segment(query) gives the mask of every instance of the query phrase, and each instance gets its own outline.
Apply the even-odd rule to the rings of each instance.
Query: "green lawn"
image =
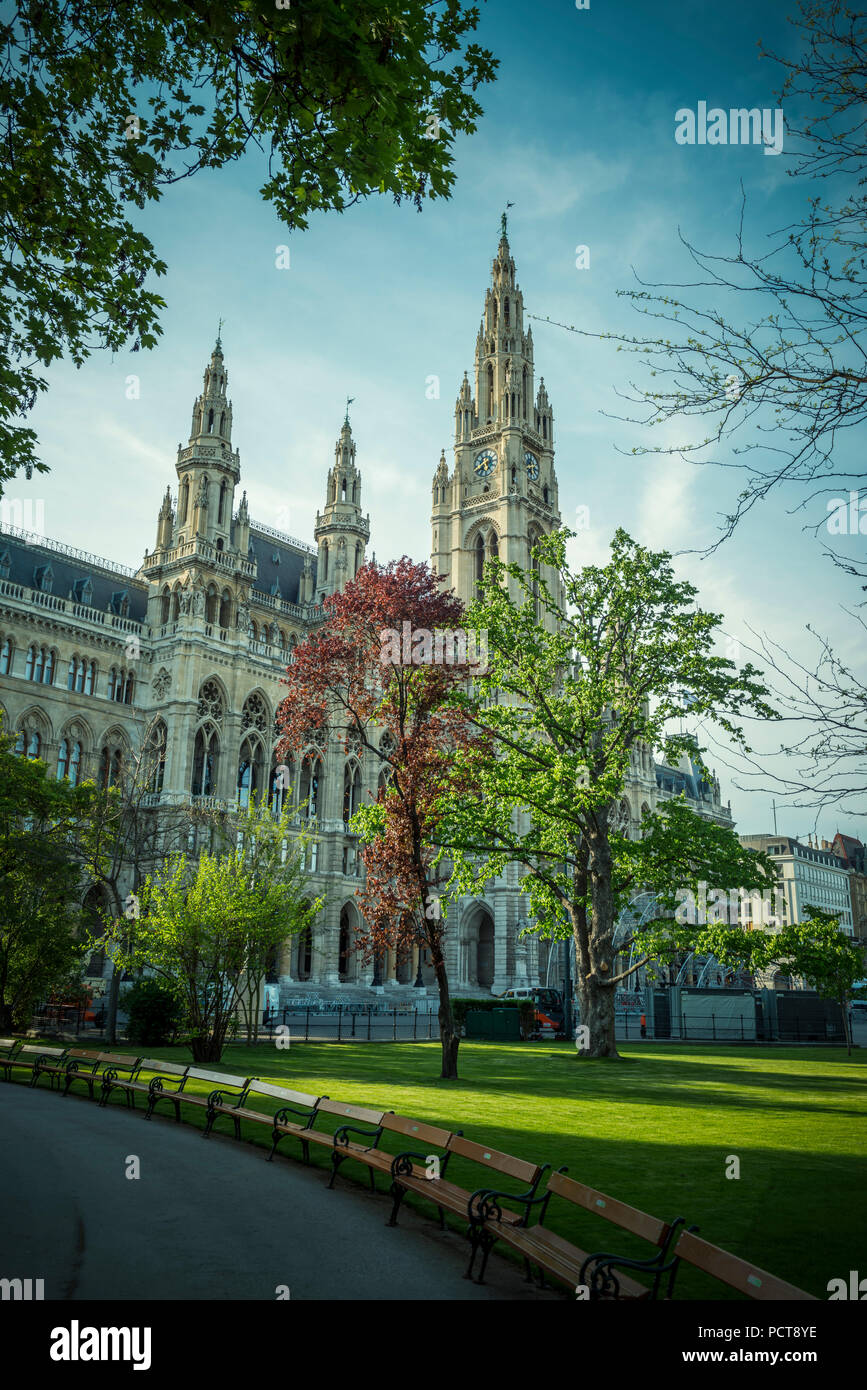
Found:
[[[219,1069],[414,1117],[447,1128],[462,1128],[466,1136],[526,1159],[568,1166],[569,1174],[656,1216],[671,1219],[682,1214],[708,1239],[824,1299],[828,1280],[863,1265],[863,1233],[867,1226],[867,1185],[865,1181],[867,1052],[848,1059],[842,1049],[739,1048],[708,1045],[623,1044],[620,1063],[581,1060],[569,1044],[463,1042],[459,1053],[460,1081],[441,1082],[439,1044],[300,1043],[282,1051],[270,1044],[228,1046]],[[554,1198],[547,1223],[589,1249],[629,1249],[629,1240],[597,1216],[569,1213]],[[683,1266],[675,1294],[680,1297],[737,1297],[734,1292]],[[472,1166],[453,1165],[448,1174],[457,1180],[480,1186]],[[728,1155],[740,1158],[740,1179],[724,1177]],[[156,1049],[156,1056],[186,1062],[190,1057],[176,1049]],[[344,1183],[354,1167],[359,1181],[366,1179],[359,1166],[346,1163],[337,1182]],[[300,1155],[298,1145],[287,1140],[282,1147],[293,1160]],[[328,1157],[314,1147],[314,1161],[324,1167]],[[254,1127],[258,1143],[267,1143],[266,1130]],[[394,1139],[385,1146],[395,1152],[405,1145]]]

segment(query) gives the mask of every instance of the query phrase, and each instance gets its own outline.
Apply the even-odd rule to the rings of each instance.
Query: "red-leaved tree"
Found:
[[[385,565],[365,564],[343,592],[325,599],[325,625],[297,647],[287,675],[288,693],[277,710],[280,759],[307,746],[311,729],[328,726],[355,737],[386,772],[374,803],[359,810],[353,824],[365,843],[362,855],[367,878],[357,894],[364,918],[357,945],[367,962],[390,948],[398,959],[405,959],[416,946],[427,951],[438,985],[443,1078],[456,1078],[459,1040],[452,1013],[445,957],[446,906],[440,892],[448,875],[438,861],[437,834],[455,792],[466,794],[466,779],[457,786],[453,757],[456,747],[484,756],[484,749],[459,710],[445,707],[450,692],[483,669],[484,656],[474,635],[463,630],[463,604],[427,566],[403,558]]]

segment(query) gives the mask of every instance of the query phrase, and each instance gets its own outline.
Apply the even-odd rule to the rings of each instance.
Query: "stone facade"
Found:
[[[300,821],[314,815],[313,886],[327,900],[309,940],[288,941],[276,972],[283,1001],[302,995],[366,996],[371,990],[410,1000],[435,992],[425,960],[365,966],[351,945],[359,920],[354,897],[361,865],[347,822],[362,798],[377,788],[383,766],[368,754],[345,748],[342,730],[329,741],[311,731],[311,747],[284,772],[274,758],[274,717],[293,646],[321,621],[323,597],[344,587],[365,560],[370,521],[361,512],[361,476],[348,417],[342,424],[312,545],[252,521],[242,492],[240,456],[232,441],[233,418],[222,346],[218,338],[194,406],[189,441],[176,455],[177,493],[168,488],[159,511],[155,544],[135,571],[9,526],[0,532],[0,713],[25,755],[42,757],[56,775],[110,781],[146,741],[157,753],[148,803],[155,812],[186,819],[194,846],[196,807],[226,807],[255,793],[292,801]],[[560,524],[558,485],[554,467],[553,414],[542,379],[534,395],[533,345],[504,225],[476,343],[474,387],[465,376],[457,401],[453,469],[441,458],[433,480],[432,564],[468,600],[484,560],[492,554],[527,565],[534,538]],[[520,936],[529,912],[512,868],[479,899],[462,900],[453,910],[447,962],[455,993],[499,991],[546,978],[547,944]],[[637,755],[621,808],[623,822],[637,827],[643,809],[684,789],[700,813],[731,823],[717,784],[702,785],[691,767],[663,768],[647,749]],[[109,968],[98,956],[90,963],[91,976]]]

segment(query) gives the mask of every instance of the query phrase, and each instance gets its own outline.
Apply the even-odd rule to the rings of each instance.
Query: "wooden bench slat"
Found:
[[[318,1106],[318,1111],[347,1119],[353,1119],[376,1126],[380,1125],[385,1112],[352,1105],[344,1102],[323,1099]]]
[[[565,1175],[555,1172],[548,1178],[548,1189],[570,1201],[604,1217],[608,1220],[655,1245],[660,1245],[670,1224],[602,1193]]]
[[[382,1125],[385,1130],[404,1135],[409,1138],[415,1138],[422,1142],[432,1144],[445,1149],[451,1136],[451,1131],[426,1124],[404,1116],[392,1114],[385,1114],[382,1119]]]
[[[270,1083],[256,1081],[249,1087],[249,1094],[260,1094],[282,1100],[287,1103],[309,1108],[314,1108],[317,1104],[319,1097],[280,1087]]]
[[[683,1232],[675,1247],[675,1253],[683,1260],[754,1299],[765,1300],[816,1301],[812,1295],[716,1246],[689,1232]]]
[[[247,1079],[190,1067],[188,1074],[189,1080],[200,1080],[212,1083],[218,1087],[222,1086],[229,1087],[241,1087],[245,1086]]]
[[[182,1076],[189,1071],[189,1067],[183,1065],[165,1061],[158,1059],[146,1059],[142,1060],[142,1070],[159,1074]]]
[[[533,1183],[539,1176],[540,1166],[536,1165],[455,1135],[450,1133],[448,1144],[448,1151],[528,1183]]]

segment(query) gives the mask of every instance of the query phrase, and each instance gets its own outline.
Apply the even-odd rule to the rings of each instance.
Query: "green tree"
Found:
[[[153,348],[160,332],[158,313],[166,304],[152,285],[168,269],[135,217],[177,181],[235,162],[252,146],[265,171],[261,191],[287,229],[304,229],[314,211],[341,210],[375,193],[416,202],[452,194],[454,138],[473,131],[482,112],[474,92],[495,77],[496,59],[469,39],[479,20],[479,8],[452,0],[352,0],[308,0],[292,6],[268,0],[146,0],[127,6],[100,0],[21,0],[0,24],[0,99],[4,113],[0,182],[3,231],[0,306],[0,482],[20,468],[45,470],[36,455],[36,433],[21,421],[47,384],[39,370],[66,355],[79,367],[95,349]]]
[[[0,1030],[27,1026],[36,1002],[67,980],[79,964],[87,944],[80,938],[80,901],[84,878],[73,847],[85,829],[93,791],[87,786],[71,788],[67,782],[52,781],[43,762],[15,755],[13,738],[0,732]]]
[[[282,817],[273,817],[266,805],[252,797],[247,807],[228,817],[222,833],[235,844],[239,871],[251,893],[259,893],[273,883],[279,883],[285,900],[291,907],[289,930],[275,940],[270,930],[250,935],[245,952],[244,976],[238,998],[239,1009],[246,1029],[248,1046],[254,1044],[257,1038],[262,987],[285,936],[301,933],[313,920],[324,904],[323,897],[310,898],[307,866],[311,844],[311,835],[295,832],[290,842],[286,838],[288,808]]]
[[[839,920],[821,909],[806,905],[807,919],[799,923],[786,925],[776,932],[758,931],[729,931],[720,926],[711,933],[713,953],[725,964],[746,965],[755,972],[776,965],[785,969],[786,973],[800,977],[823,998],[834,1000],[840,1005],[848,1052],[851,1056],[851,1032],[849,1020],[849,1008],[853,998],[864,997],[865,957],[864,945],[840,929]]]
[[[475,794],[454,803],[443,849],[455,857],[455,875],[462,891],[471,891],[515,861],[526,870],[524,881],[546,930],[566,923],[574,936],[582,1023],[590,1029],[589,1056],[615,1057],[614,990],[630,971],[616,971],[615,927],[619,912],[639,885],[673,897],[675,888],[721,877],[720,889],[758,888],[768,883],[768,867],[741,849],[733,833],[706,825],[687,808],[668,807],[648,821],[646,841],[630,843],[617,819],[626,777],[658,747],[669,762],[687,753],[708,779],[693,735],[672,731],[683,710],[683,690],[689,690],[692,714],[725,730],[736,745],[746,746],[737,718],[747,712],[772,719],[756,669],[748,665],[738,671],[732,662],[711,653],[720,617],[697,608],[695,586],[674,578],[669,552],[651,553],[619,529],[613,540],[610,563],[573,572],[566,559],[567,531],[542,538],[534,548],[532,572],[494,560],[487,564],[480,597],[467,611],[468,626],[486,632],[489,666],[472,691],[454,697],[497,755],[473,759]],[[646,954],[683,945],[667,936],[675,924],[658,924],[655,942],[648,929]]]
[[[125,969],[149,969],[169,985],[183,1006],[194,1061],[219,1061],[230,1025],[250,992],[248,968],[258,971],[287,937],[308,925],[322,901],[309,899],[306,877],[298,867],[299,847],[292,842],[287,811],[275,823],[274,836],[286,842],[286,863],[278,870],[272,860],[267,877],[267,855],[257,860],[257,852],[246,840],[224,853],[203,852],[194,863],[180,852],[166,857],[146,876],[139,895],[140,916],[121,923],[115,918],[109,928],[117,963]],[[263,809],[247,818],[248,833],[264,838],[272,834],[269,813]]]

